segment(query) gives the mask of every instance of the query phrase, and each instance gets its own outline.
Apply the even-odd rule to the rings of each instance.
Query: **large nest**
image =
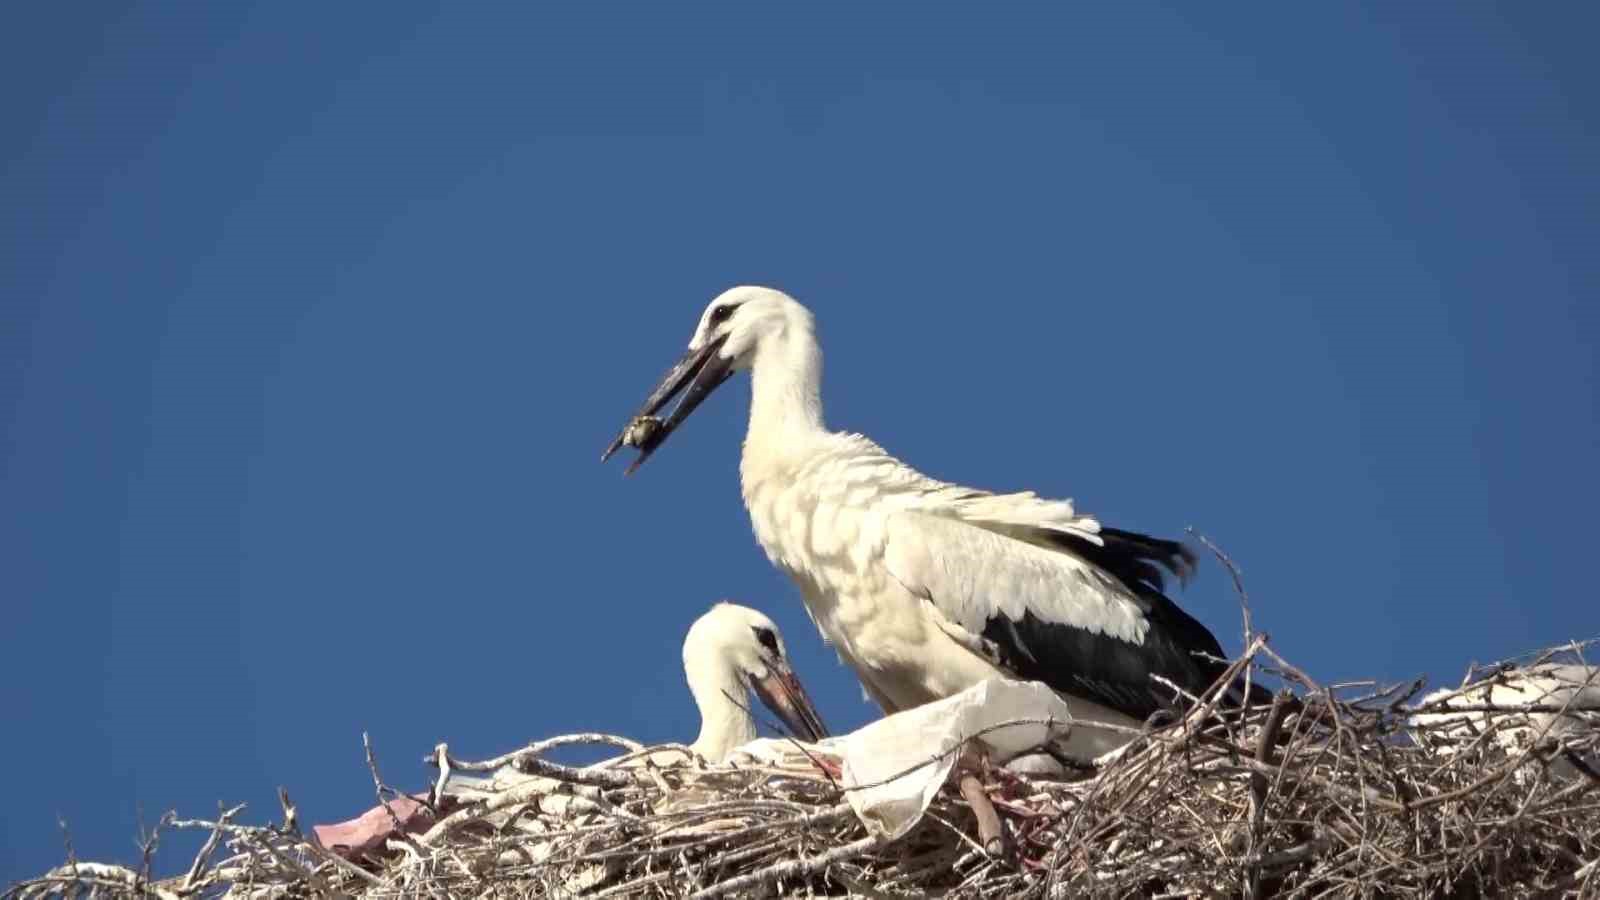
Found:
[[[1007,835],[1005,852],[995,857],[976,844],[975,812],[954,788],[942,790],[912,833],[892,842],[873,836],[853,812],[828,759],[799,751],[785,762],[729,766],[637,764],[652,751],[617,737],[578,735],[541,741],[507,757],[475,764],[451,758],[443,744],[429,757],[441,774],[514,770],[538,776],[464,800],[435,789],[414,816],[374,777],[396,829],[376,847],[332,852],[301,833],[287,802],[284,824],[248,826],[233,821],[166,820],[169,826],[210,830],[212,840],[182,876],[154,881],[132,869],[78,862],[10,888],[7,898],[76,891],[164,896],[412,896],[647,897],[858,894],[877,897],[1230,896],[1600,896],[1600,776],[1595,772],[1600,726],[1582,707],[1593,688],[1530,695],[1526,675],[1554,662],[1583,663],[1583,644],[1467,674],[1472,684],[1421,699],[1421,684],[1323,686],[1277,656],[1259,635],[1229,673],[1235,677],[1276,676],[1288,686],[1271,706],[1229,711],[1212,691],[1179,720],[1148,729],[1115,757],[1076,781],[1039,780],[990,768],[985,783]],[[580,743],[607,743],[623,750],[621,759],[582,768],[551,762],[551,750]]]

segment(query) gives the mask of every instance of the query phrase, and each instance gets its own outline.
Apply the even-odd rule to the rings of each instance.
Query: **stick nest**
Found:
[[[1007,853],[993,858],[974,842],[974,813],[953,786],[944,789],[913,832],[892,843],[872,837],[849,807],[833,766],[797,751],[793,762],[729,767],[642,764],[653,750],[618,737],[576,735],[542,741],[502,758],[476,763],[452,759],[443,744],[428,759],[455,772],[489,772],[508,763],[538,778],[469,802],[428,794],[426,823],[351,861],[303,836],[286,795],[283,825],[238,825],[232,810],[213,821],[165,819],[167,827],[208,829],[212,839],[184,875],[159,881],[128,867],[74,862],[7,890],[6,899],[62,894],[285,897],[311,896],[682,897],[857,894],[876,897],[1277,896],[1380,896],[1387,897],[1600,895],[1600,781],[1593,767],[1600,730],[1593,712],[1525,706],[1474,706],[1475,720],[1412,721],[1413,714],[1444,711],[1443,700],[1418,703],[1421,682],[1389,688],[1320,685],[1280,658],[1259,635],[1231,671],[1238,677],[1276,676],[1287,685],[1272,705],[1229,711],[1201,696],[1192,712],[1164,726],[1149,728],[1114,759],[1077,781],[1040,780],[991,769],[984,782],[1007,832]],[[548,761],[550,750],[584,743],[614,745],[626,759],[580,769]],[[1558,735],[1528,717],[1536,709],[1577,725]],[[1583,644],[1519,661],[1582,660]],[[1467,673],[1476,681],[1508,677],[1504,666]],[[393,798],[369,758],[380,797]]]

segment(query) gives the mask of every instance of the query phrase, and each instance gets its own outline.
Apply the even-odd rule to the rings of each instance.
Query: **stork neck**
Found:
[[[814,336],[805,330],[791,329],[762,345],[757,351],[751,368],[752,386],[752,402],[746,442],[747,450],[778,452],[804,444],[805,439],[825,432],[820,391],[822,360],[820,348]]]
[[[719,762],[732,749],[757,738],[755,723],[747,710],[736,703],[734,698],[745,700],[749,693],[730,665],[697,669],[690,677],[690,687],[700,713],[701,729],[691,748],[713,762]]]

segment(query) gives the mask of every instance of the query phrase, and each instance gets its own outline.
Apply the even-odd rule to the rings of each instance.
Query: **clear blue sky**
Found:
[[[824,343],[829,422],[866,433],[930,474],[982,486],[1068,496],[1112,524],[1172,536],[1198,526],[1238,558],[1275,646],[1321,678],[1457,676],[1466,665],[1600,632],[1591,567],[1599,502],[1596,339],[1600,332],[1600,10],[1592,4],[1091,9],[752,4],[503,6],[111,3],[14,8],[0,32],[0,517],[0,772],[6,772],[0,881],[59,862],[58,812],[86,857],[130,859],[137,812],[211,814],[218,800],[250,801],[256,822],[277,816],[273,787],[288,786],[310,822],[347,818],[372,800],[358,735],[370,729],[391,781],[421,784],[420,755],[441,739],[466,756],[505,751],[532,737],[592,727],[654,740],[692,737],[696,721],[678,663],[683,630],[715,598],[738,598],[776,617],[830,725],[853,728],[873,714],[752,539],[735,478],[749,387],[733,381],[634,479],[597,455],[688,337],[703,303],[735,282],[781,285],[816,310]],[[1237,649],[1238,606],[1211,565],[1179,600]],[[181,866],[195,842],[171,840],[161,868]]]

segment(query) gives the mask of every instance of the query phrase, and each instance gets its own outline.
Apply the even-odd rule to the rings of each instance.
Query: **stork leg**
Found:
[[[977,745],[969,744],[962,752],[953,769],[960,793],[972,809],[977,821],[979,843],[988,854],[995,857],[1001,856],[1005,848],[1004,833],[997,813],[978,776],[988,768],[987,753]]]

